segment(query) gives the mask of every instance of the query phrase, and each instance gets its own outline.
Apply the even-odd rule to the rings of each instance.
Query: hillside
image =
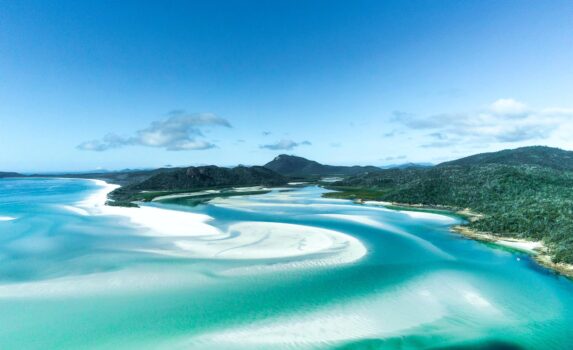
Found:
[[[548,167],[553,169],[573,171],[573,151],[566,151],[561,149],[542,146],[533,146],[504,150],[496,152],[478,154],[452,161],[442,163],[437,166],[459,165],[460,166],[472,166],[490,164],[519,165],[532,165],[544,167]]]
[[[273,159],[272,161],[263,166],[285,176],[296,177],[338,176],[343,176],[354,175],[367,172],[376,172],[381,170],[380,168],[373,166],[338,166],[326,165],[301,157],[282,154]]]
[[[0,172],[0,178],[17,177],[23,177],[24,175],[14,172]]]
[[[248,167],[240,166],[233,168],[228,168],[213,166],[202,166],[198,167],[193,167],[172,169],[158,173],[141,182],[122,187],[111,193],[110,197],[117,201],[129,201],[134,199],[134,195],[145,191],[168,192],[197,190],[211,188],[250,186],[279,186],[287,183],[287,179],[273,171],[263,167],[259,166]]]
[[[470,228],[505,236],[512,236],[544,240],[552,250],[555,261],[573,263],[573,172],[560,170],[555,167],[560,163],[566,166],[570,152],[560,150],[534,147],[473,156],[427,169],[395,169],[374,173],[355,176],[336,183],[333,188],[344,191],[330,195],[342,198],[364,198],[431,206],[446,206],[456,209],[469,208],[485,215],[483,219],[469,223]],[[552,155],[545,166],[527,164],[527,162],[543,162],[538,159],[540,148],[543,153]],[[499,159],[499,153],[506,159],[510,159],[509,164],[499,164],[493,161]],[[518,164],[516,159],[523,159],[526,164]]]
[[[416,163],[408,162],[410,163],[394,164],[380,166],[381,169],[403,169],[422,168],[428,168],[433,166],[433,164],[431,163]]]

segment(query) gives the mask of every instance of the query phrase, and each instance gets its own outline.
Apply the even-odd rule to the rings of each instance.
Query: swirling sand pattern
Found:
[[[571,349],[573,344],[568,335],[573,327],[573,290],[571,282],[536,266],[524,253],[492,248],[451,234],[447,228],[460,219],[442,215],[393,211],[377,205],[359,205],[346,201],[320,198],[324,190],[316,187],[276,189],[265,195],[220,198],[193,208],[177,205],[178,197],[155,202],[138,209],[103,206],[107,192],[115,187],[100,182],[57,179],[0,180],[0,216],[14,220],[0,220],[0,348],[47,349],[107,348],[122,349],[418,349],[423,348],[530,349]]]

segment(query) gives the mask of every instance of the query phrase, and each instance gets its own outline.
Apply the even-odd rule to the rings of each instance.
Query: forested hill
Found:
[[[566,151],[561,149],[542,146],[532,146],[495,152],[478,154],[452,161],[439,164],[438,166],[458,165],[463,166],[472,166],[490,164],[517,165],[533,165],[562,170],[569,170],[573,171],[573,151]]]
[[[484,218],[469,224],[474,229],[506,236],[514,236],[544,240],[552,250],[556,261],[573,263],[573,172],[565,169],[570,159],[571,152],[545,147],[528,147],[518,149],[474,156],[424,169],[394,169],[354,176],[334,184],[336,188],[343,191],[332,195],[345,198],[366,198],[397,202],[432,206],[441,205],[459,209],[468,208],[484,214]],[[507,164],[501,164],[501,159],[507,159]],[[519,164],[517,159],[522,159],[525,164]]]
[[[340,166],[326,165],[301,157],[283,154],[278,156],[268,163],[263,166],[285,176],[302,177],[325,176],[340,176],[355,175],[361,173],[382,171],[380,168],[373,166]]]
[[[144,191],[176,191],[193,190],[222,187],[257,186],[278,186],[286,184],[288,182],[286,178],[269,169],[259,166],[247,167],[243,166],[239,166],[232,168],[228,168],[213,166],[201,166],[199,167],[193,167],[173,169],[169,171],[160,172],[141,182],[125,186],[118,189],[111,194],[111,198],[121,201],[127,201],[132,200],[132,195]]]
[[[0,172],[0,178],[17,177],[23,177],[24,175],[14,172]]]

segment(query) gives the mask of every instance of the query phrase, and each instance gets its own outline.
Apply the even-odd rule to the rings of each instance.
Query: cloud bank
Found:
[[[421,116],[401,111],[395,111],[391,120],[410,130],[427,131],[426,138],[430,140],[421,147],[434,148],[447,147],[458,144],[479,145],[485,145],[493,143],[507,143],[527,141],[537,141],[547,139],[557,130],[564,125],[573,123],[573,109],[556,108],[534,109],[519,101],[512,99],[499,99],[483,110],[472,113],[445,113],[428,116]]]
[[[76,147],[81,150],[101,152],[126,146],[143,146],[161,148],[171,151],[198,150],[203,150],[215,147],[213,143],[200,139],[204,137],[202,129],[209,127],[232,127],[228,121],[213,114],[206,113],[190,114],[186,114],[182,111],[170,112],[168,119],[153,122],[146,128],[137,130],[134,135],[127,137],[122,136],[112,133],[106,135],[100,139],[83,142]]]
[[[296,142],[292,140],[287,139],[283,139],[275,143],[262,145],[259,147],[263,149],[276,150],[291,150],[299,146],[304,145],[311,145],[311,142],[308,141]]]

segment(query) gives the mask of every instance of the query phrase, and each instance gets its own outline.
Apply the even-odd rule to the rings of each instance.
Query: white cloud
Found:
[[[475,145],[483,146],[494,143],[511,143],[529,141],[541,141],[549,138],[560,131],[573,127],[573,109],[560,108],[532,109],[522,102],[511,99],[499,99],[484,110],[472,113],[467,112],[461,113],[446,113],[429,116],[419,116],[403,112],[395,112],[391,121],[400,124],[407,128],[415,130],[427,130],[431,132],[425,135],[433,140],[421,146],[428,148],[435,147],[448,147],[456,144]]]
[[[510,116],[525,116],[528,111],[528,107],[525,104],[513,99],[499,99],[492,103],[490,107],[491,111],[499,115]]]
[[[193,114],[186,114],[180,111],[169,113],[168,119],[153,122],[146,128],[136,131],[134,136],[124,137],[111,133],[98,140],[93,140],[84,142],[77,146],[78,149],[90,151],[104,151],[131,145],[135,145],[160,148],[172,151],[193,150],[205,150],[216,146],[208,141],[197,139],[204,136],[201,129],[208,127],[231,127],[230,123],[226,120],[215,115],[207,113]]]
[[[386,161],[402,160],[407,158],[407,156],[405,155],[400,155],[396,156],[388,156],[384,158],[380,159]]]
[[[287,139],[284,139],[272,144],[261,145],[260,148],[274,150],[291,150],[295,148],[296,147],[303,145],[310,145],[312,144],[308,141],[296,142],[292,140]]]

